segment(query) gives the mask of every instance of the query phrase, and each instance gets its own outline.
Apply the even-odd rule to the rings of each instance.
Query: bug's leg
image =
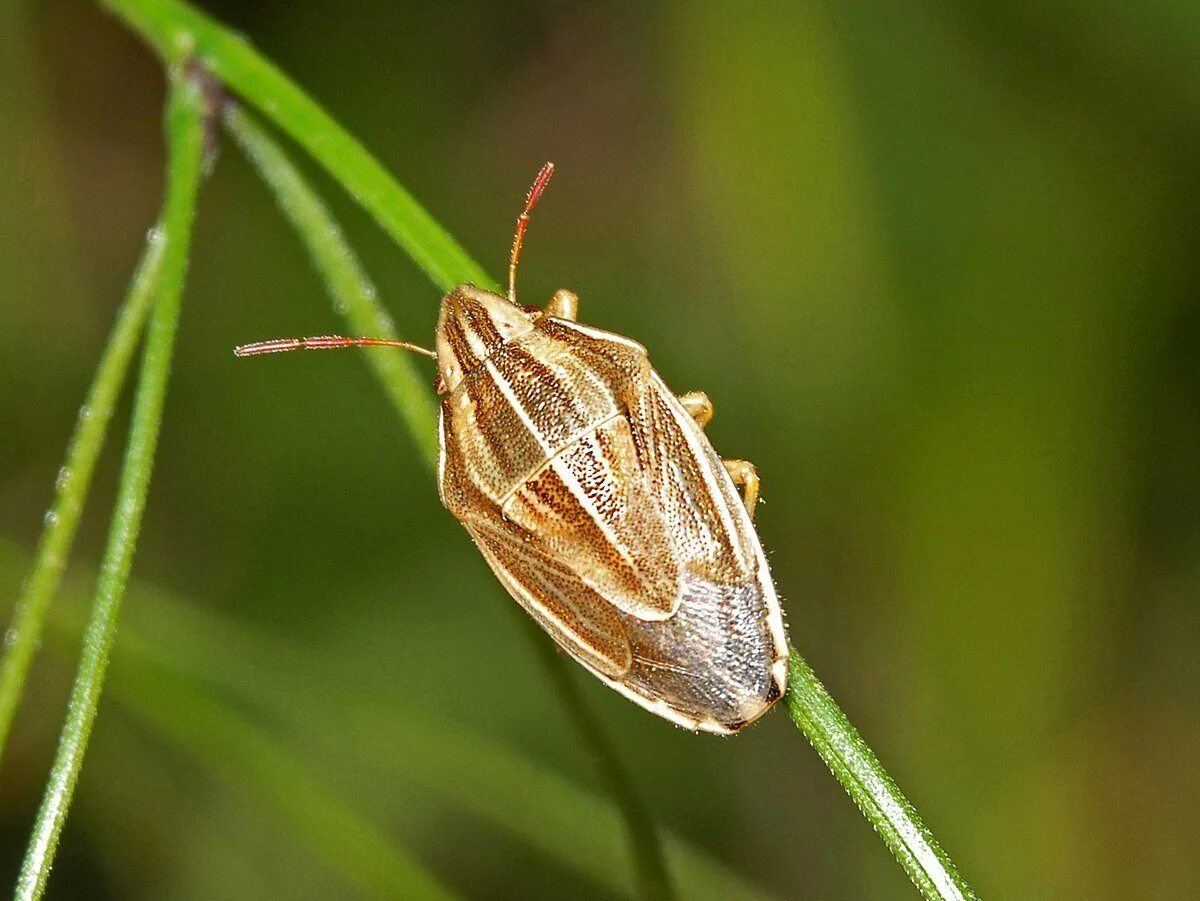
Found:
[[[692,416],[701,429],[705,428],[714,416],[714,408],[708,396],[704,392],[696,391],[681,395],[677,398],[688,414]]]
[[[759,493],[760,482],[756,468],[753,464],[745,460],[722,460],[735,485],[743,489],[743,500],[752,521],[753,520]]]
[[[567,289],[560,289],[555,293],[547,304],[545,310],[546,315],[573,322],[578,320],[579,297]]]

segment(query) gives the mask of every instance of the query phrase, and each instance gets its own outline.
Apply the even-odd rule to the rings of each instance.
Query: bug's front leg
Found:
[[[573,322],[577,321],[578,317],[579,297],[574,293],[564,288],[556,291],[546,306],[545,313],[549,316]]]
[[[726,459],[722,461],[733,481],[735,486],[741,488],[743,492],[743,500],[752,521],[753,520],[759,493],[760,483],[756,468],[750,461]]]

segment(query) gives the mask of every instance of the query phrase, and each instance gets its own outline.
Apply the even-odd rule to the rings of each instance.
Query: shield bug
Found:
[[[628,338],[578,323],[577,295],[560,289],[543,309],[516,304],[516,268],[531,212],[554,170],[547,162],[534,182],[516,227],[510,259],[507,297],[464,283],[442,297],[434,351],[391,339],[329,337],[270,340],[236,348],[238,356],[302,349],[389,345],[420,352],[437,359],[440,405],[438,485],[441,502],[464,526],[503,586],[568,654],[608,685],[650,711],[688,729],[730,735],[755,720],[784,694],[787,675],[787,641],[780,604],[752,520],[759,487],[755,467],[743,460],[721,460],[703,432],[714,411],[705,393],[673,394],[650,364],[644,346]]]

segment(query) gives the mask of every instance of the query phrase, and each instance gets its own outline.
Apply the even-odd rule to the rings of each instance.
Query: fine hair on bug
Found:
[[[758,472],[749,461],[718,457],[704,431],[714,412],[704,392],[671,393],[638,341],[579,323],[579,299],[572,291],[557,290],[544,308],[518,306],[515,279],[529,219],[555,169],[548,161],[536,176],[514,230],[506,297],[465,283],[443,296],[432,350],[408,342],[382,338],[327,336],[265,340],[235,348],[237,356],[355,347],[389,347],[414,351],[437,360],[440,404],[437,478],[440,502],[461,522],[501,584],[567,654],[612,688],[649,711],[687,729],[729,736],[763,715],[787,690],[788,646],[783,614],[753,521],[759,490]]]

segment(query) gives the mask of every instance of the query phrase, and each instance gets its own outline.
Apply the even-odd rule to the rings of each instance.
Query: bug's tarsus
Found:
[[[547,161],[541,168],[527,196],[525,207],[518,218],[510,258],[508,288],[508,298],[510,302],[516,304],[516,292],[515,288],[517,267],[525,232],[527,228],[531,212],[547,185],[555,169],[555,163]]]
[[[407,342],[392,339],[361,337],[321,336],[272,339],[234,347],[234,354],[239,357],[278,353],[301,349],[312,350],[322,350],[355,347],[391,347],[413,351],[436,359],[436,353],[423,347]]]

